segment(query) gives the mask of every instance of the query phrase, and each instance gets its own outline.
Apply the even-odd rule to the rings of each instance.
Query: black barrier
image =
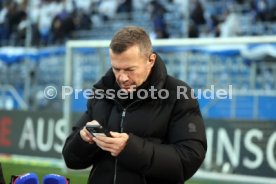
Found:
[[[275,177],[276,167],[276,122],[268,121],[255,121],[233,120],[206,120],[206,131],[208,143],[208,150],[203,167],[210,169],[219,170],[225,172],[235,173],[249,175],[260,176]]]
[[[205,120],[208,145],[208,150],[205,161],[202,167],[205,169],[242,174],[260,176],[275,177],[276,167],[276,121],[255,121],[233,120]],[[0,153],[15,155],[20,155],[53,158],[61,159],[61,151],[65,140],[67,136],[65,130],[68,123],[61,118],[63,113],[37,112],[7,111],[0,111]],[[74,113],[73,116],[73,122],[79,118],[81,114]]]
[[[66,138],[66,126],[69,124],[62,119],[62,113],[38,112],[11,111],[10,111],[0,111],[0,153],[21,155],[42,157],[53,158],[61,158],[61,153],[64,142]],[[81,114],[74,114],[73,119],[78,119]]]

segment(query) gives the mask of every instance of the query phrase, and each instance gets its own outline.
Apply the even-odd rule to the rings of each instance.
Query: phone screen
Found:
[[[86,125],[86,129],[90,132],[92,136],[100,136],[98,135],[103,136],[109,136],[109,134],[102,126],[98,125]]]

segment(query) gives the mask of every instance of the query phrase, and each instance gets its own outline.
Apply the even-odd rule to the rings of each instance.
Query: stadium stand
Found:
[[[269,1],[253,1],[233,0],[229,1],[207,0],[193,0],[187,3],[189,1],[171,0],[152,1],[146,0],[141,1],[133,0],[128,0],[119,5],[117,1],[105,1],[89,0],[81,2],[70,0],[63,1],[57,0],[45,0],[31,1],[27,5],[27,1],[13,0],[1,1],[0,18],[0,36],[1,45],[21,46],[26,44],[26,37],[32,45],[39,46],[58,44],[62,44],[68,39],[107,39],[111,38],[113,32],[119,27],[130,24],[143,27],[151,34],[153,38],[164,38],[168,37],[172,38],[191,37],[208,37],[254,35],[272,35],[276,33],[275,14],[275,2],[271,0]],[[34,10],[28,13],[28,9]]]

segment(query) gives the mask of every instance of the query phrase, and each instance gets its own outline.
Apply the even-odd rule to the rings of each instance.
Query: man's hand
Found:
[[[93,138],[93,137],[90,133],[85,127],[85,125],[80,131],[80,135],[83,140],[84,141],[90,144],[93,144],[94,143]],[[87,123],[86,125],[99,125],[99,123],[95,120],[92,121]]]
[[[112,156],[118,156],[125,147],[129,138],[128,134],[125,133],[111,132],[110,133],[112,137],[100,136],[93,137],[93,141],[103,150],[110,152]]]

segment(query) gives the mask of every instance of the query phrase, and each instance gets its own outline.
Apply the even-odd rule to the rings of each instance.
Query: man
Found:
[[[98,99],[96,94],[93,98],[88,100],[87,110],[73,128],[73,132],[68,137],[63,149],[63,156],[68,167],[74,169],[81,169],[93,166],[87,183],[95,184],[182,184],[197,171],[204,159],[207,148],[204,125],[198,104],[196,99],[192,98],[191,91],[187,84],[168,75],[164,64],[159,56],[152,52],[151,42],[145,31],[138,27],[130,26],[117,31],[110,44],[110,58],[112,67],[94,86],[95,95],[99,90],[104,94]],[[88,124],[99,124],[109,131],[111,136],[93,136],[84,128]],[[178,96],[178,87],[187,88],[187,95]],[[123,96],[122,91],[129,95]],[[112,91],[118,95],[111,94]]]

